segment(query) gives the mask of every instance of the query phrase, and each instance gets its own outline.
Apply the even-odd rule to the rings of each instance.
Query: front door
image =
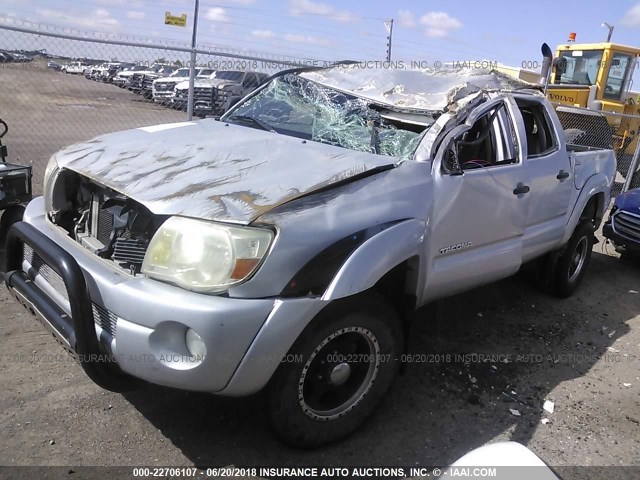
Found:
[[[471,112],[464,127],[458,127],[437,154],[433,166],[435,198],[429,245],[431,262],[427,282],[425,300],[446,296],[494,280],[510,276],[518,271],[522,258],[522,239],[529,201],[528,190],[528,177],[516,138],[513,120],[516,106],[510,98],[504,97],[486,103]],[[457,152],[456,168],[451,168],[452,150]],[[455,149],[449,149],[448,145],[456,145]]]

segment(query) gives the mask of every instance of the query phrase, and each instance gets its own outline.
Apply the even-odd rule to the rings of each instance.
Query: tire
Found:
[[[576,290],[583,278],[590,262],[594,240],[594,226],[592,220],[583,220],[578,224],[566,245],[561,249],[548,255],[542,259],[540,272],[543,289],[560,298],[565,298],[571,295]]]
[[[402,327],[397,315],[386,300],[376,294],[368,292],[330,303],[308,326],[290,349],[289,355],[294,361],[282,363],[272,378],[267,390],[267,403],[269,419],[274,432],[279,439],[291,446],[301,448],[313,448],[343,438],[357,429],[381,401],[391,385],[398,371],[402,349]]]

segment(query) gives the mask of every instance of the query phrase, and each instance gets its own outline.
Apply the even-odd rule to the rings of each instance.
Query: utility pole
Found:
[[[606,42],[608,43],[611,41],[612,35],[614,28],[614,26],[610,25],[606,22],[603,22],[601,26],[603,27],[607,27],[608,29],[608,34]]]
[[[386,57],[387,63],[391,61],[392,36],[393,32],[393,25],[394,21],[395,20],[391,19],[384,22],[385,27],[387,31],[388,36],[387,37],[387,44]]]
[[[191,55],[189,79],[188,97],[187,114],[187,120],[191,121],[193,117],[194,86],[196,59],[196,44],[197,28],[199,5],[199,0],[195,0],[193,27],[191,49]]]

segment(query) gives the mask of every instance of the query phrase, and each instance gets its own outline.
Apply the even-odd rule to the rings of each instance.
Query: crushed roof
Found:
[[[522,81],[503,73],[493,70],[461,69],[415,70],[380,68],[364,68],[356,63],[324,69],[304,72],[300,76],[334,89],[367,99],[374,103],[402,110],[430,112],[446,110],[449,105],[465,97],[481,91],[512,91],[517,89],[532,88],[534,85]]]

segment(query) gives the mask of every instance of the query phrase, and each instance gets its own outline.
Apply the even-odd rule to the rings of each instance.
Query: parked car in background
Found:
[[[92,72],[91,79],[95,81],[100,81],[102,77],[102,73],[108,68],[106,63],[102,63],[97,66]]]
[[[122,63],[117,62],[113,62],[109,64],[107,70],[103,74],[102,81],[106,83],[113,83],[117,73],[123,70],[128,67],[132,66],[132,64]]]
[[[625,258],[640,259],[640,187],[620,194],[616,198],[609,217],[603,228],[603,235],[612,241],[616,250]]]
[[[98,64],[92,65],[86,68],[85,67],[84,73],[83,71],[85,77],[91,80],[96,80],[102,68],[104,68],[104,63],[100,63]]]
[[[152,94],[154,102],[170,105],[175,93],[175,86],[189,77],[190,68],[184,67],[176,70],[169,76],[156,79],[153,82]],[[216,71],[211,68],[198,68],[195,70],[196,78],[205,78],[212,77]]]
[[[32,57],[19,53],[13,53],[12,51],[13,58],[14,56],[14,61],[21,63],[25,63],[30,62],[34,59]]]
[[[112,82],[117,86],[121,88],[127,88],[129,84],[130,79],[135,73],[145,71],[149,69],[149,67],[144,65],[132,65],[128,67],[117,73]]]
[[[94,70],[95,66],[86,66],[83,71],[84,78],[91,79],[93,70]]]
[[[98,70],[96,74],[95,80],[100,82],[107,83],[110,76],[110,71],[114,75],[118,70],[120,66],[120,62],[107,62],[102,64]]]
[[[143,95],[146,98],[152,98],[153,81],[158,78],[169,76],[177,68],[173,66],[164,64],[156,64],[145,70],[135,72],[130,78],[127,88],[132,92]]]
[[[213,76],[206,79],[199,79],[194,85],[194,114],[201,116],[211,115],[216,116],[224,114],[233,104],[263,83],[268,77],[265,73],[238,71],[228,71],[224,70],[215,72]],[[187,105],[189,82],[180,82],[175,88],[174,104],[181,109]]]
[[[62,66],[61,70],[63,73],[74,74],[83,74],[85,70],[88,66],[80,62],[72,62]]]
[[[14,61],[14,56],[8,52],[4,51],[0,51],[0,63],[10,63]]]
[[[187,79],[183,78],[173,86],[173,93],[171,97],[171,107],[174,108],[184,110],[187,106],[189,81]],[[214,79],[217,71],[213,70],[207,75],[200,75],[198,79],[194,83],[194,89],[201,85],[207,85],[206,80]]]
[[[63,66],[59,63],[51,61],[50,60],[47,64],[47,68],[48,68],[52,69],[56,71],[60,71],[62,67]]]

